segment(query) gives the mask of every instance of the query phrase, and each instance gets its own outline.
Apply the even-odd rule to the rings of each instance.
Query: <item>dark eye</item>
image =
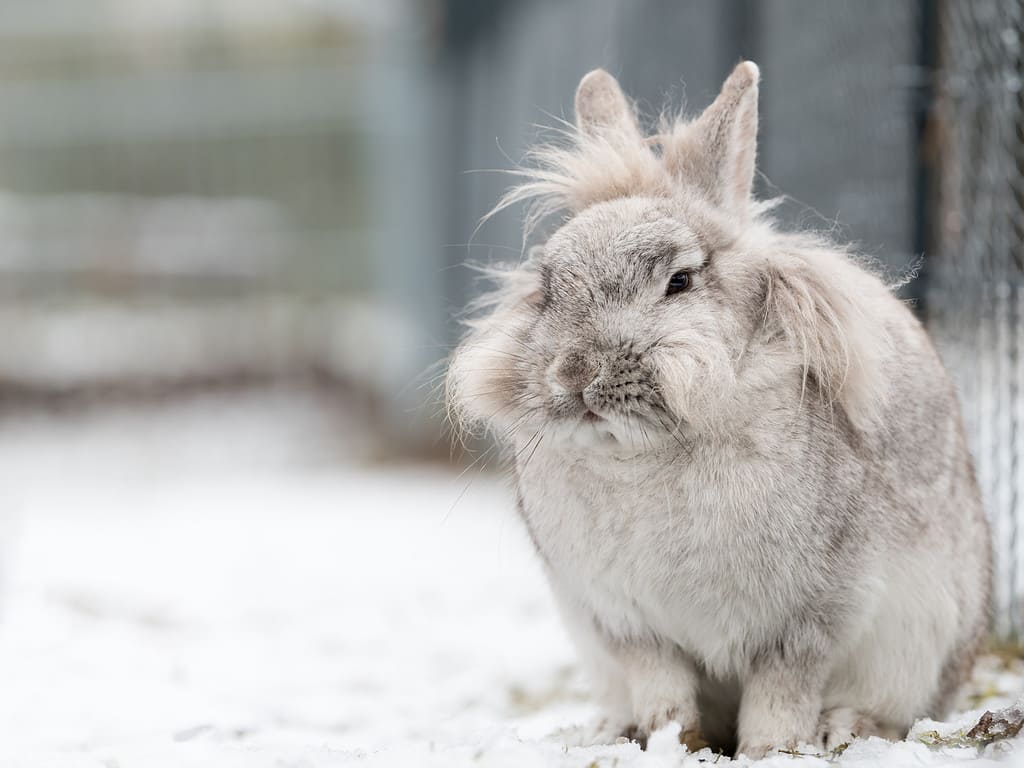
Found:
[[[690,274],[684,271],[680,271],[672,275],[668,283],[666,291],[666,295],[671,295],[686,290],[690,285]]]

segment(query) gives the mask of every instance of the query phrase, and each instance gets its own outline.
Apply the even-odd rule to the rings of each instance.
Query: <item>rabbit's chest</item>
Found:
[[[771,502],[763,490],[769,486],[756,476],[729,476],[710,484],[684,472],[671,479],[645,477],[640,470],[614,477],[551,462],[519,478],[523,517],[557,592],[586,609],[603,630],[621,642],[656,637],[673,641],[715,666],[730,665],[752,630],[769,632],[791,612],[798,565],[786,553],[800,551],[800,542],[767,527],[761,509]]]

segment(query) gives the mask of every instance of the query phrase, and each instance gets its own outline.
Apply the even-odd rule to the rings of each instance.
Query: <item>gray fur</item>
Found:
[[[942,714],[967,673],[986,629],[990,575],[989,534],[949,379],[921,325],[872,272],[842,249],[807,234],[780,232],[750,193],[756,142],[758,68],[740,63],[714,104],[697,120],[678,119],[647,139],[614,79],[602,71],[585,77],[576,98],[579,125],[568,146],[539,148],[524,181],[502,203],[535,198],[538,215],[561,209],[568,218],[525,263],[508,271],[451,361],[448,383],[453,412],[461,424],[483,423],[514,449],[519,508],[608,717],[594,738],[646,733],[670,721],[751,755],[804,742],[829,745],[851,735],[904,734],[916,717]],[[689,272],[691,286],[666,296],[666,282],[677,271]]]

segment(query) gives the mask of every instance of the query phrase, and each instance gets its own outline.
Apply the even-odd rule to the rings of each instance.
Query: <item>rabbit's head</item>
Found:
[[[776,233],[766,215],[767,206],[751,199],[756,149],[758,68],[748,61],[737,66],[713,104],[697,119],[668,122],[654,137],[642,134],[635,112],[612,76],[598,69],[584,77],[576,94],[576,125],[565,144],[538,148],[523,181],[498,206],[531,199],[535,218],[561,211],[565,222],[521,264],[500,274],[500,287],[485,304],[450,363],[448,393],[460,423],[480,422],[512,437],[547,435],[579,444],[635,452],[684,441],[698,433],[728,430],[757,408],[786,410],[813,396],[843,408],[854,424],[871,422],[883,391],[878,365],[880,343],[870,337],[877,325],[864,309],[883,286],[843,253],[808,236]]]

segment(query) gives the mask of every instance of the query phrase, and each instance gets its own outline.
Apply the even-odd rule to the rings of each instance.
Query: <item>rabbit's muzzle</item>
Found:
[[[583,407],[599,414],[624,413],[646,410],[657,405],[658,395],[654,382],[653,372],[644,362],[641,354],[631,347],[608,354],[595,347],[577,346],[560,355],[551,367],[552,394],[576,398]]]

